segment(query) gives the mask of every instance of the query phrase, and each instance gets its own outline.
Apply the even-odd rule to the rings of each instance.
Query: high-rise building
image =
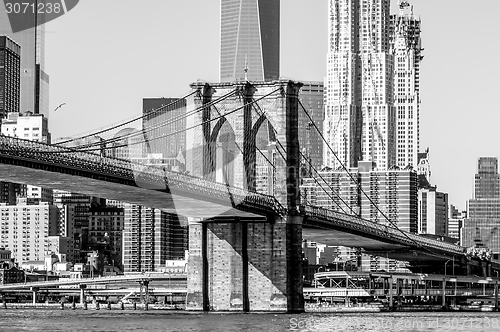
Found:
[[[309,157],[309,162],[305,161],[303,166],[307,169],[312,168],[320,170],[323,163],[323,149],[324,143],[319,132],[316,128],[322,132],[323,128],[324,114],[324,84],[321,82],[303,82],[304,84],[300,90],[299,95],[299,100],[305,110],[304,112],[299,105],[299,142],[303,155]],[[310,176],[314,176],[314,171],[310,170],[307,172]],[[308,118],[311,117],[312,121]]]
[[[346,172],[327,169],[321,171],[316,179],[310,178],[305,178],[301,187],[301,196],[304,203],[322,207],[359,216],[364,219],[385,224],[389,223],[385,216],[402,230],[417,233],[417,173],[412,170],[397,169],[386,171],[379,171],[373,170],[369,162],[360,162],[358,168],[351,168],[350,172],[356,183],[351,178]]]
[[[385,224],[389,224],[384,215],[401,230],[413,233],[417,232],[418,213],[417,204],[418,196],[417,176],[416,172],[411,170],[391,170],[389,171],[372,171],[360,173],[361,189],[370,197],[370,201],[365,195],[361,195],[361,218]]]
[[[166,213],[161,210],[127,203],[123,203],[124,213],[123,252],[123,262],[124,272],[144,272],[153,271],[157,268],[165,265],[166,260],[183,258],[187,249],[187,228],[184,220],[180,217],[176,215]]]
[[[120,208],[103,206],[95,206],[90,208],[89,213],[89,232],[88,245],[90,250],[97,251],[105,257],[103,257],[107,264],[112,266],[121,267],[122,263],[123,251],[122,244],[123,246],[124,209]]]
[[[21,85],[20,86],[20,112],[25,112],[30,111],[36,114],[42,114],[47,118],[49,115],[49,77],[45,71],[45,29],[44,24],[36,25],[36,22],[32,22],[34,27],[13,34],[9,21],[6,10],[0,10],[0,34],[7,36],[21,46],[21,58],[20,65],[21,69],[20,76]],[[28,19],[41,20],[44,14],[40,14],[36,15],[17,15],[18,18],[22,17]]]
[[[390,48],[390,0],[329,0],[329,46],[327,58],[327,75],[325,85],[325,111],[324,134],[329,145],[333,148],[333,153],[326,147],[323,152],[325,165],[336,169],[342,164],[348,167],[356,167],[359,160],[374,162],[377,170],[384,170],[396,164],[395,137],[396,116],[393,99],[393,71],[394,57]],[[339,163],[334,154],[339,158]]]
[[[53,190],[53,203],[59,210],[60,221],[58,220],[59,228],[58,226],[59,235],[70,238],[70,251],[68,261],[75,263],[81,263],[86,261],[86,256],[85,251],[87,250],[89,223],[89,211],[93,203],[96,205],[104,205],[97,199],[86,195],[60,190]]]
[[[489,248],[495,253],[500,253],[500,176],[498,173],[498,159],[495,157],[481,157],[478,161],[478,171],[475,176],[474,187],[474,197],[468,201],[468,218],[464,220],[464,224],[462,230],[462,245],[468,247],[476,245],[476,246]]]
[[[7,36],[0,36],[0,118],[4,118],[9,112],[18,113],[20,110],[20,69],[21,49],[19,45]]]
[[[279,78],[280,14],[280,0],[221,0],[220,81],[226,82],[242,80],[246,77],[252,81],[265,81]]]
[[[31,205],[25,197],[18,200],[17,205],[7,205],[5,202],[0,204],[1,219],[0,224],[1,230],[0,247],[7,248],[12,251],[12,255],[19,264],[29,261],[43,261],[49,249],[48,237],[53,235],[57,235],[57,208],[46,202]]]
[[[467,216],[467,212],[465,211],[459,211],[455,206],[450,204],[449,213],[447,232],[447,236],[451,238],[454,238],[458,240],[461,238],[461,231],[463,224],[464,220]]]
[[[448,193],[437,192],[436,187],[431,187],[427,188],[422,188],[418,190],[418,234],[432,234],[446,236],[448,232],[447,230],[448,222]]]
[[[394,104],[397,114],[396,135],[397,133],[396,145],[397,151],[396,164],[401,167],[411,166],[415,167],[418,163],[417,156],[419,149],[419,126],[420,104],[420,63],[423,58],[422,54],[420,31],[420,19],[414,16],[412,7],[402,5],[399,15],[391,15],[390,36],[391,50],[394,56],[394,79],[393,77]]]
[[[146,153],[151,154],[160,155],[162,159],[163,165],[175,171],[181,171],[185,170],[185,161],[184,159],[186,147],[186,120],[185,116],[186,112],[186,100],[174,98],[143,98],[143,130],[146,134],[145,137],[147,149]]]

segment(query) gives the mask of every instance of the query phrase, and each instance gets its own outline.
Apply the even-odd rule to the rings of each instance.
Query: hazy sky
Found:
[[[90,131],[141,113],[143,97],[181,97],[189,92],[189,83],[197,80],[218,81],[219,58],[219,0],[146,0],[142,1],[122,0],[82,0],[75,8],[64,16],[46,24],[46,71],[50,76],[50,98],[51,110],[64,101],[66,106],[50,115],[50,126],[53,138]],[[432,172],[431,183],[437,185],[439,190],[449,192],[449,202],[465,209],[465,201],[472,197],[474,177],[478,156],[500,156],[499,132],[500,120],[498,103],[493,100],[499,93],[500,63],[497,58],[500,53],[498,15],[500,8],[500,0],[410,0],[422,21],[422,37],[425,57],[421,65],[421,86],[420,141],[421,151],[429,146]],[[281,76],[298,80],[323,80],[326,72],[327,30],[327,0],[281,0]],[[397,11],[396,0],[393,0],[393,12]]]

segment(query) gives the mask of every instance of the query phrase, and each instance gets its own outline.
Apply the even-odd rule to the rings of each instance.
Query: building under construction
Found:
[[[342,166],[356,167],[359,160],[374,162],[376,170],[385,170],[395,165],[415,165],[418,151],[418,80],[420,56],[420,21],[413,17],[411,6],[405,1],[400,1],[400,14],[390,16],[390,0],[329,0],[329,45],[325,99],[325,111],[324,134],[332,150],[325,148],[323,154],[325,165],[336,169]]]

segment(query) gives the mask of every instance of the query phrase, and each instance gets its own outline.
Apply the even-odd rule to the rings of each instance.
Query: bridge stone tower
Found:
[[[253,311],[273,311],[300,312],[304,310],[302,291],[302,217],[298,214],[299,194],[298,94],[302,83],[287,81],[272,81],[274,82],[195,83],[190,86],[200,92],[188,104],[188,111],[202,109],[187,118],[187,128],[201,128],[187,133],[186,167],[191,175],[231,186],[274,196],[282,211],[267,215],[259,215],[247,210],[238,215],[225,214],[208,218],[189,218],[188,296],[186,306],[188,310]],[[238,201],[231,200],[231,206],[238,208]]]

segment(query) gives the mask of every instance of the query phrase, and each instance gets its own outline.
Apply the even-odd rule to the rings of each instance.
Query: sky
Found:
[[[54,138],[92,131],[140,114],[142,110],[142,97],[181,97],[190,92],[189,84],[197,80],[218,82],[219,68],[219,0],[143,0],[81,0],[75,8],[66,14],[46,24],[46,71],[50,76],[50,100],[51,110],[66,102],[64,107],[50,114],[50,129]],[[420,150],[430,148],[431,183],[449,194],[449,203],[465,210],[465,201],[472,198],[474,175],[477,169],[477,159],[481,156],[500,157],[499,131],[500,119],[498,103],[495,98],[500,92],[499,30],[497,16],[500,11],[500,1],[496,0],[409,0],[422,22],[422,44],[425,50],[421,70]],[[328,23],[327,0],[281,0],[281,76],[289,79],[323,81],[326,74],[327,35]],[[397,12],[397,0],[392,0],[393,13]]]

